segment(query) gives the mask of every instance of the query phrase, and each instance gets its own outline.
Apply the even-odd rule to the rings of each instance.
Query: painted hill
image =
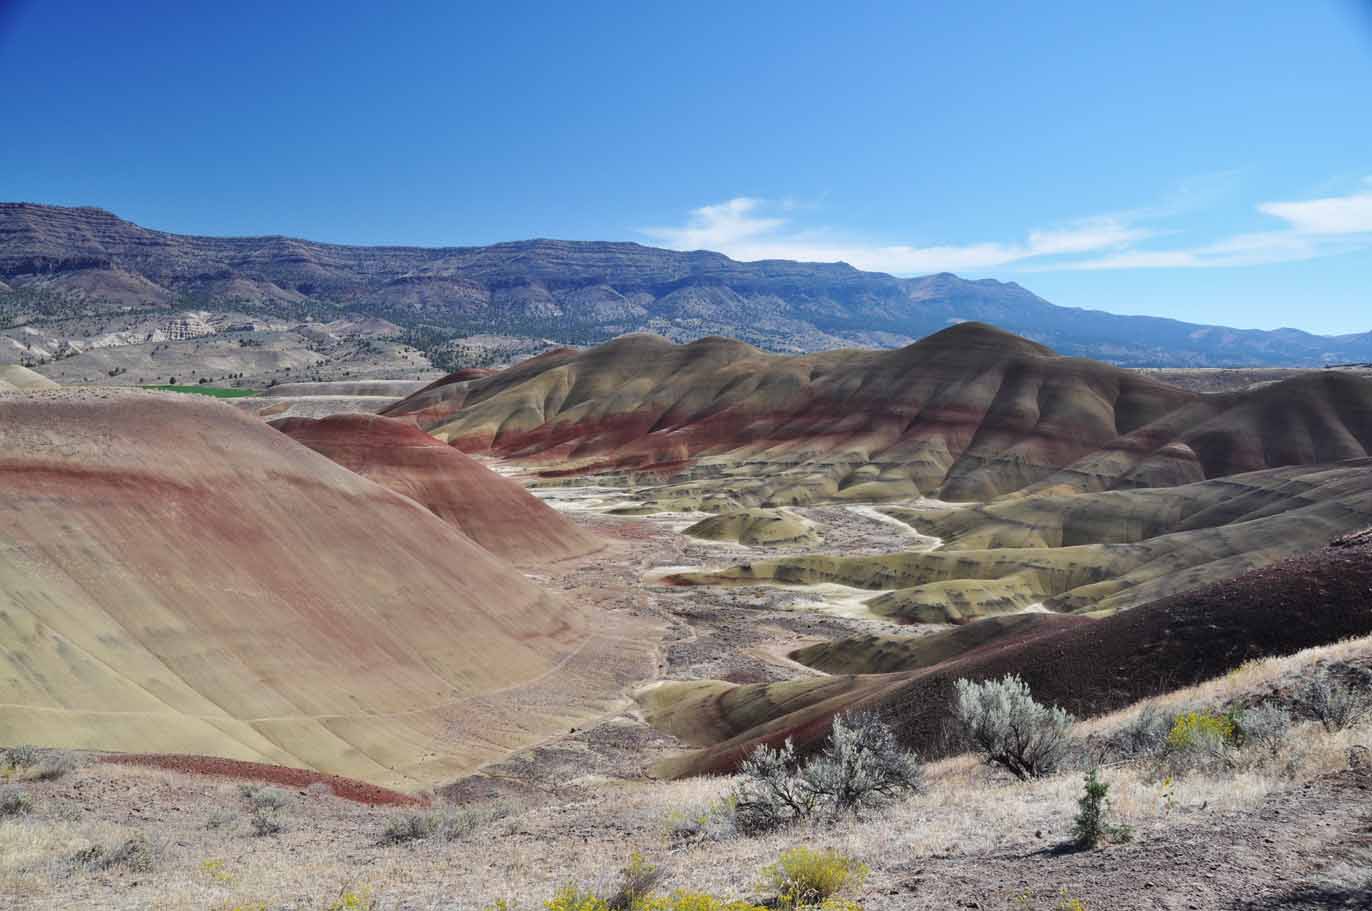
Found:
[[[321,419],[289,418],[271,424],[293,439],[350,470],[414,500],[499,557],[516,562],[546,562],[589,553],[604,546],[598,539],[527,492],[522,486],[495,473],[463,453],[434,439],[410,422],[361,414],[346,414]]]
[[[392,786],[414,787],[448,779],[596,713],[618,697],[619,683],[606,680],[600,638],[574,604],[560,602],[419,504],[341,467],[255,419],[208,398],[148,392],[62,391],[0,397],[0,617],[0,742],[121,751],[191,753],[312,768]],[[617,654],[632,652],[631,637],[614,638]]]
[[[340,308],[405,327],[435,329],[450,335],[489,332],[575,343],[595,342],[633,331],[651,330],[680,341],[725,334],[774,350],[807,351],[854,345],[899,346],[964,320],[987,321],[1051,345],[1060,351],[1133,365],[1296,365],[1372,361],[1372,334],[1324,337],[1293,330],[1253,331],[1055,306],[1013,282],[967,281],[948,273],[908,279],[861,271],[842,263],[738,262],[708,251],[680,252],[623,243],[534,240],[466,248],[351,247],[276,236],[228,238],[177,235],[143,228],[100,209],[0,202],[0,287],[0,309],[53,316],[77,304],[80,310],[167,307],[187,298],[208,309],[247,309],[331,318]]]
[[[1185,391],[1109,365],[1056,355],[1043,346],[984,325],[966,322],[896,351],[848,350],[798,356],[769,355],[734,340],[706,339],[679,347],[652,336],[628,336],[587,351],[553,351],[486,378],[435,385],[388,409],[388,415],[411,415],[433,434],[467,451],[535,461],[554,473],[658,473],[682,482],[659,493],[663,507],[726,511],[749,506],[781,506],[824,500],[903,498],[921,495],[956,501],[986,500],[1017,491],[1078,491],[1176,485],[1262,468],[1364,457],[1372,447],[1372,381],[1331,371],[1314,373],[1242,393],[1207,395]]]
[[[941,755],[954,680],[962,677],[983,679],[1011,672],[1021,674],[1038,698],[1083,716],[1108,712],[1139,700],[1219,676],[1250,658],[1282,654],[1372,632],[1372,532],[1344,537],[1330,546],[1215,584],[1099,620],[1066,626],[1051,635],[1031,627],[1023,637],[1001,636],[992,647],[975,647],[936,664],[904,673],[821,678],[811,681],[735,686],[713,683],[682,684],[665,702],[676,711],[660,716],[658,723],[691,742],[711,745],[662,763],[660,773],[677,776],[730,770],[759,743],[777,744],[792,736],[802,748],[824,739],[834,714],[858,706],[880,710],[896,727],[901,738],[927,756]]]
[[[1064,612],[1110,612],[1124,610],[1316,548],[1334,537],[1372,524],[1372,458],[1268,470],[1170,488],[1004,499],[988,505],[938,511],[887,508],[888,512],[946,541],[936,550],[871,556],[809,555],[757,560],[727,568],[677,573],[666,580],[676,585],[841,584],[874,592],[867,604],[873,611],[904,622],[958,622],[1040,608]]]

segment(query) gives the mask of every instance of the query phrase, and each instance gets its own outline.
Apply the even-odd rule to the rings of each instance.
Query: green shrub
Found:
[[[1073,825],[1073,839],[1077,846],[1086,849],[1093,849],[1103,839],[1123,841],[1129,839],[1133,833],[1127,826],[1113,825],[1104,822],[1109,803],[1108,798],[1109,785],[1099,779],[1097,769],[1092,769],[1086,774],[1084,782],[1084,794],[1078,801],[1079,810]]]
[[[654,889],[665,877],[665,871],[655,864],[650,863],[639,852],[634,851],[625,867],[620,871],[620,884],[606,903],[612,911],[634,911],[642,906],[652,894]]]
[[[832,850],[817,851],[806,847],[796,847],[783,852],[776,863],[762,870],[763,881],[760,887],[776,895],[779,905],[784,908],[797,909],[820,905],[829,900],[846,887],[858,888],[867,876],[868,868],[855,860]]]
[[[31,799],[25,791],[14,789],[6,789],[0,792],[0,818],[19,816],[29,814],[32,809]]]
[[[1008,674],[1001,679],[978,682],[962,679],[956,681],[955,714],[965,727],[970,740],[989,762],[1003,767],[1022,780],[1049,774],[1059,767],[1070,746],[1070,734],[1075,719],[1061,708],[1042,705],[1033,699],[1028,686],[1016,675]]]

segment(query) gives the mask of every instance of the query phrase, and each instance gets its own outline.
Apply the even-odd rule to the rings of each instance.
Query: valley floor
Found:
[[[773,681],[820,674],[785,657],[802,645],[889,626],[854,609],[843,593],[774,587],[674,589],[642,583],[666,567],[715,565],[747,559],[756,549],[693,540],[677,533],[694,517],[621,518],[595,511],[594,491],[543,493],[615,543],[602,553],[540,569],[534,579],[569,598],[595,599],[604,612],[663,628],[658,653],[635,658],[654,675],[627,685],[622,699],[595,721],[495,763],[431,796],[432,807],[450,820],[452,836],[388,843],[385,832],[403,810],[342,800],[324,785],[285,788],[267,816],[284,826],[278,834],[254,835],[255,798],[233,779],[106,763],[90,755],[61,778],[0,785],[27,794],[32,809],[0,819],[0,904],[6,908],[291,909],[484,909],[503,899],[512,911],[539,908],[564,883],[607,892],[634,851],[665,869],[662,891],[684,888],[759,900],[758,871],[792,845],[835,848],[868,864],[872,873],[853,897],[868,911],[931,908],[1057,909],[1078,898],[1090,909],[1372,907],[1372,770],[1355,747],[1372,743],[1372,721],[1332,734],[1309,722],[1299,725],[1282,757],[1248,761],[1235,770],[1167,779],[1144,765],[1114,766],[1104,772],[1119,819],[1135,828],[1134,841],[1084,853],[1065,850],[1082,782],[1079,770],[1021,784],[964,755],[929,764],[926,792],[864,818],[752,838],[684,839],[682,821],[698,816],[730,791],[728,778],[655,781],[646,772],[654,760],[682,750],[683,744],[647,726],[631,694],[655,680]],[[1162,702],[1199,705],[1288,686],[1319,660],[1372,665],[1372,638],[1259,665]],[[880,554],[918,545],[908,529],[847,506],[803,510],[822,530],[824,550]],[[98,860],[132,843],[132,862]],[[1129,715],[1084,725],[1099,733]]]

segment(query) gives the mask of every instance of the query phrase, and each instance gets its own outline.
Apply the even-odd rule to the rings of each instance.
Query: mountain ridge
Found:
[[[11,321],[48,317],[59,304],[97,307],[308,308],[323,315],[347,310],[454,337],[487,331],[584,345],[634,331],[651,331],[679,342],[711,335],[727,335],[773,351],[814,351],[847,346],[898,347],[963,320],[989,322],[1067,353],[1129,366],[1303,366],[1372,360],[1372,332],[1321,337],[1295,329],[1249,330],[1054,305],[1015,282],[962,278],[947,272],[911,278],[859,270],[848,264],[771,260],[741,262],[708,250],[673,251],[626,241],[574,241],[540,238],[480,246],[436,247],[329,244],[281,235],[238,237],[184,235],[144,228],[101,208],[0,202],[0,313]]]

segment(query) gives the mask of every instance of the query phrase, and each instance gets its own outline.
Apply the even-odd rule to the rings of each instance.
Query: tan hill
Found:
[[[60,384],[25,367],[15,364],[0,364],[0,393],[11,392],[23,392],[44,389],[56,388]]]
[[[1037,697],[1086,718],[1222,675],[1249,659],[1284,654],[1372,632],[1372,531],[1342,538],[1327,547],[1176,596],[1097,620],[1065,625],[1051,634],[1031,625],[1018,635],[1001,636],[995,646],[951,650],[948,659],[902,673],[821,678],[780,684],[729,685],[706,681],[679,685],[665,697],[646,693],[650,719],[688,742],[711,745],[662,763],[659,772],[674,776],[728,771],[760,743],[777,744],[791,736],[802,749],[826,737],[833,714],[857,707],[875,708],[895,725],[902,739],[927,756],[941,755],[955,679],[981,679],[1015,672],[1023,677]],[[858,643],[852,650],[871,653],[873,645]]]
[[[273,422],[274,427],[331,460],[398,493],[411,498],[497,556],[517,562],[546,562],[589,553],[604,546],[602,542],[526,491],[522,486],[497,474],[466,455],[442,443],[407,421],[350,413],[321,419],[289,418]]]
[[[789,510],[748,509],[709,517],[686,528],[683,533],[703,540],[730,541],[752,546],[818,541],[818,535],[812,522]]]
[[[618,684],[603,679],[587,618],[576,604],[557,600],[425,508],[328,460],[259,421],[207,397],[92,389],[0,396],[0,615],[0,742],[138,752],[192,753],[318,769],[391,786],[413,787],[444,780],[568,726],[618,697]]]

